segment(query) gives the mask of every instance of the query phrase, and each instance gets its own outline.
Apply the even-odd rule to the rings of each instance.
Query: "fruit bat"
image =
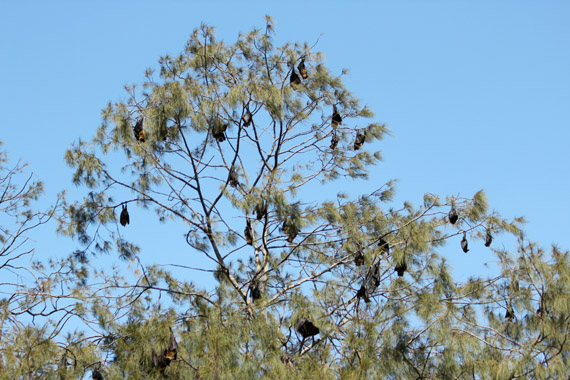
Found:
[[[298,76],[293,67],[292,72],[290,77],[290,81],[291,85],[299,85],[301,84],[301,80],[299,76]]]
[[[304,59],[302,59],[297,67],[298,70],[300,74],[303,79],[307,79],[308,77],[308,73],[304,63],[305,62]]]
[[[170,329],[170,336],[168,348],[164,351],[164,357],[169,360],[169,362],[173,360],[176,360],[177,357],[178,345],[175,338],[174,334],[171,328]]]
[[[379,261],[374,264],[374,265],[370,267],[367,277],[367,281],[372,284],[371,285],[371,290],[374,291],[380,284],[380,263]]]
[[[548,312],[547,308],[545,307],[543,298],[541,296],[539,307],[536,311],[538,317],[541,318],[545,316]]]
[[[142,117],[137,120],[137,121],[134,127],[133,128],[134,135],[136,140],[140,142],[145,142],[145,134],[146,134],[143,128],[143,119]]]
[[[338,112],[336,106],[337,105],[333,105],[332,124],[333,126],[337,126],[341,124],[342,124],[342,118]]]
[[[253,241],[253,229],[252,227],[249,219],[247,219],[246,226],[244,230],[244,234],[245,236],[246,242],[248,245],[252,245]]]
[[[319,334],[320,332],[319,328],[314,325],[311,321],[304,318],[302,318],[297,322],[296,327],[296,331],[301,335],[303,339],[306,339],[307,337],[311,337]]]
[[[228,127],[227,123],[224,124],[220,123],[214,125],[213,137],[219,142],[221,142],[225,141],[226,137],[225,136],[225,132]]]
[[[458,219],[458,215],[456,211],[454,206],[452,205],[451,209],[448,215],[449,219],[449,221],[451,224],[455,224],[456,223]]]
[[[390,252],[390,245],[385,239],[381,237],[379,240],[378,246],[380,247],[382,253],[389,254]]]
[[[365,141],[366,131],[363,131],[362,133],[359,131],[358,131],[355,139],[354,146],[354,150],[359,150],[362,146]]]
[[[152,350],[152,360],[153,366],[162,370],[169,366],[171,361],[177,358],[178,345],[174,336],[172,329],[170,327],[170,335],[169,344],[167,349],[165,349],[161,355],[157,354],[153,347]]]
[[[262,297],[262,285],[261,287],[259,281],[256,281],[253,285],[251,289],[251,295],[252,299],[254,302]]]
[[[123,204],[122,206],[122,210],[120,216],[120,223],[123,227],[130,223],[130,219],[126,204]]]
[[[242,116],[243,124],[244,127],[248,127],[250,124],[252,120],[252,115],[247,107],[246,108],[246,113]]]
[[[255,206],[256,218],[258,221],[262,219],[265,214],[266,216],[267,212],[267,202],[264,200],[263,200],[260,202]]]
[[[155,350],[156,349],[152,348],[152,360],[153,366],[162,370],[163,370],[168,366],[169,366],[171,360],[165,357],[165,355],[158,355]]]
[[[505,319],[509,320],[507,321],[511,321],[513,320],[515,316],[514,317],[514,312],[511,305],[509,304],[507,304],[507,309],[505,315]]]
[[[370,299],[365,285],[363,284],[359,290],[357,292],[356,296],[358,299],[363,298],[366,303],[370,303]]]
[[[364,262],[364,256],[361,250],[358,250],[357,254],[355,256],[354,261],[356,266],[359,266],[363,264]]]
[[[492,242],[493,238],[489,229],[487,229],[485,241],[485,244],[483,244],[487,247],[491,247],[490,246]]]
[[[405,261],[401,263],[399,263],[396,265],[395,270],[400,278],[401,277],[402,277],[407,269],[407,265]]]
[[[330,149],[335,149],[337,147],[339,140],[337,135],[335,134],[333,134],[331,140]]]
[[[229,177],[229,182],[232,187],[237,188],[237,187],[239,184],[238,176],[236,172],[232,169],[230,170]]]
[[[298,231],[296,227],[286,219],[283,224],[282,231],[286,234],[288,235],[287,241],[290,243],[294,243],[293,242],[298,233]]]
[[[92,372],[92,379],[95,380],[103,380],[103,377],[100,372],[96,369],[95,368]]]
[[[461,242],[461,246],[462,250],[466,253],[469,251],[468,246],[468,242],[466,238],[466,233],[464,233]]]

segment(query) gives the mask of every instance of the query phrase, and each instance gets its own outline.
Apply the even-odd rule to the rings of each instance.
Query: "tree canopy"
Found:
[[[90,141],[81,140],[65,153],[66,162],[74,169],[73,182],[87,193],[82,201],[63,201],[58,231],[76,239],[80,246],[71,256],[49,263],[57,275],[45,280],[44,299],[54,296],[59,285],[61,302],[49,304],[55,316],[39,327],[29,323],[13,324],[0,345],[0,378],[80,378],[88,374],[95,379],[218,379],[287,378],[352,379],[559,378],[567,375],[569,315],[568,253],[554,246],[549,252],[523,237],[522,218],[507,220],[490,209],[483,190],[469,197],[425,194],[422,205],[393,204],[394,181],[383,183],[370,193],[353,196],[340,190],[344,180],[369,180],[369,169],[383,158],[375,149],[389,130],[342,84],[345,73],[335,74],[327,70],[323,55],[308,43],[274,46],[272,18],[267,17],[265,28],[242,34],[233,45],[216,39],[213,27],[203,25],[194,31],[180,55],[160,57],[158,70],[149,69],[142,84],[126,86],[126,100],[111,103],[102,111],[102,123]],[[138,228],[128,210],[149,208],[160,222],[183,227],[186,250],[179,253],[179,266],[211,274],[211,284],[202,284],[160,265],[146,265],[138,258],[139,246],[123,237],[122,230]],[[456,281],[440,249],[447,243],[456,246],[458,255],[468,254],[474,245],[486,246],[496,258],[496,266],[487,273],[474,273],[465,281]],[[12,299],[3,300],[2,320],[18,318],[18,310],[39,306],[27,296],[14,308]],[[513,251],[495,247],[492,240],[500,234],[512,234],[519,241]],[[98,259],[105,253],[122,258],[124,266],[109,268]],[[68,320],[80,321],[80,328],[64,330]],[[25,201],[27,193],[18,192],[15,198]]]

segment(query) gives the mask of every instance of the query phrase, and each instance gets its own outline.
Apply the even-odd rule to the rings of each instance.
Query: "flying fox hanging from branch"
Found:
[[[332,123],[331,123],[333,127],[335,127],[342,124],[342,118],[338,112],[336,106],[337,105],[333,105]]]
[[[120,224],[124,227],[128,224],[130,224],[130,218],[129,214],[127,210],[127,206],[124,202],[122,205],[122,209],[119,220],[120,220]]]
[[[145,137],[146,133],[143,128],[143,119],[141,116],[136,122],[135,126],[133,128],[133,132],[136,140],[140,142],[145,142]]]
[[[303,57],[300,62],[297,68],[303,80],[308,78],[308,72],[305,66],[305,61]]]
[[[170,327],[170,335],[168,347],[164,350],[162,354],[157,354],[153,347],[152,350],[152,362],[154,367],[160,369],[158,370],[164,371],[165,368],[170,365],[171,361],[176,360],[178,351],[178,345],[174,336],[172,329]]]

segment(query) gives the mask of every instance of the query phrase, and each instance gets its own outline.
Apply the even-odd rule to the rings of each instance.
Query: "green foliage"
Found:
[[[470,197],[425,195],[421,206],[406,202],[400,207],[394,204],[395,180],[380,184],[376,191],[356,197],[330,193],[328,185],[368,178],[368,169],[381,161],[381,153],[372,151],[388,132],[386,125],[361,120],[374,117],[344,86],[342,76],[329,72],[322,55],[307,44],[273,44],[273,20],[267,17],[265,31],[254,29],[231,44],[216,40],[213,27],[203,25],[193,32],[181,55],[160,57],[158,71],[148,70],[143,85],[127,85],[128,100],[109,104],[102,112],[102,123],[91,142],[79,142],[66,153],[66,161],[74,170],[73,182],[89,191],[81,202],[65,201],[59,232],[77,239],[81,247],[70,257],[50,263],[56,274],[42,278],[41,286],[19,298],[18,310],[11,299],[2,301],[2,320],[33,311],[55,297],[55,312],[65,315],[42,326],[11,323],[0,347],[0,376],[12,378],[81,378],[98,369],[106,379],[227,379],[530,378],[567,378],[567,317],[570,312],[568,253],[555,246],[547,253],[521,235],[522,217],[509,221],[490,209],[483,190]],[[116,217],[122,205],[154,209],[158,221],[184,226],[190,258],[201,256],[206,264],[179,265],[186,270],[211,273],[213,286],[207,287],[163,265],[146,265],[139,260],[139,246],[121,236]],[[457,283],[441,251],[449,240],[454,245],[465,234],[472,254],[485,248],[497,259],[490,271]],[[518,238],[516,251],[483,246],[489,232],[494,238],[508,233]],[[177,356],[164,365],[157,361],[169,345],[171,331],[177,342]],[[62,338],[62,327],[73,316],[91,335],[78,330]],[[320,333],[303,337],[296,327],[301,318],[312,322]],[[309,76],[296,84],[289,78],[303,59]],[[104,253],[121,258],[116,267],[101,267],[97,258]],[[367,132],[363,147],[355,151],[354,142],[358,131]],[[457,222],[450,225],[448,213],[452,206],[458,214]],[[331,122],[334,105],[343,119]],[[331,148],[331,137],[338,136],[338,145]]]

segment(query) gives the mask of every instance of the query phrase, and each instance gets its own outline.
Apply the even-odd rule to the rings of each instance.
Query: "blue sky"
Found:
[[[447,195],[472,196],[478,189],[485,189],[491,206],[506,217],[527,216],[527,235],[546,247],[555,242],[565,249],[570,247],[569,226],[570,98],[570,3],[561,1],[538,2],[530,1],[326,1],[302,2],[221,1],[205,2],[175,1],[153,2],[148,1],[50,2],[29,1],[0,3],[0,138],[13,161],[20,158],[30,163],[30,168],[46,185],[49,202],[61,189],[72,189],[71,170],[64,165],[63,154],[74,140],[91,138],[100,122],[100,111],[108,102],[126,98],[122,85],[142,82],[145,68],[156,67],[159,55],[180,53],[189,34],[203,22],[216,27],[218,38],[232,44],[238,33],[263,26],[266,13],[277,19],[276,42],[318,42],[315,50],[324,52],[329,69],[337,73],[347,67],[351,73],[345,77],[346,86],[376,113],[376,120],[387,124],[393,134],[375,147],[383,150],[384,162],[372,170],[370,184],[338,183],[356,193],[373,189],[390,179],[399,178],[397,204],[407,200],[420,205],[425,192]],[[44,257],[73,248],[75,243],[53,237],[51,229],[37,238],[38,255]],[[465,255],[454,246],[452,264],[461,272],[487,260],[479,247]],[[148,254],[157,243],[150,239],[141,243]],[[512,241],[496,242],[512,248]]]

